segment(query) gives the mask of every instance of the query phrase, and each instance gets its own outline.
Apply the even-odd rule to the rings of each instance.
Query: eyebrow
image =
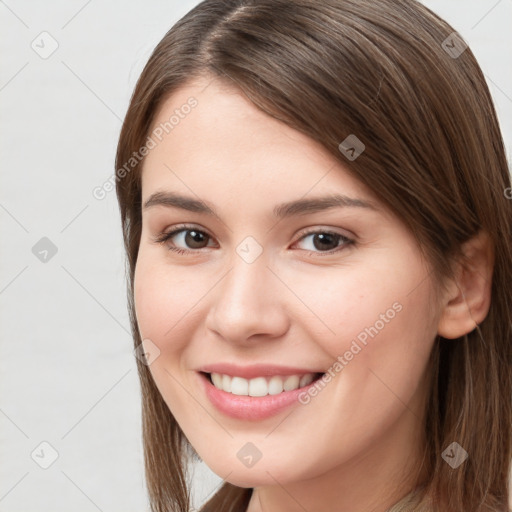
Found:
[[[329,196],[306,199],[300,199],[279,204],[274,207],[273,212],[274,217],[283,218],[314,213],[338,207],[361,208],[377,211],[380,209],[373,203],[359,198],[353,198],[340,194],[334,194]],[[150,196],[144,204],[144,210],[148,209],[154,206],[160,206],[173,207],[189,211],[218,217],[213,207],[208,205],[206,202],[172,192],[156,192]]]

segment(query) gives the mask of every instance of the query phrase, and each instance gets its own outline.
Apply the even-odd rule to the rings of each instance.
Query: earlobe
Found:
[[[464,263],[462,261],[457,264],[456,274],[447,287],[443,300],[443,307],[438,326],[438,335],[448,339],[455,339],[474,330],[486,317],[490,308],[492,277],[494,262],[494,252],[491,239],[486,232],[482,231],[463,245]]]

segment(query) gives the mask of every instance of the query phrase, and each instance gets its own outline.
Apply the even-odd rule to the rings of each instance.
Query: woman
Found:
[[[120,136],[116,160],[117,186],[129,272],[129,305],[141,384],[146,472],[152,511],[187,511],[190,506],[187,465],[191,455],[199,457],[226,482],[202,511],[506,511],[511,453],[511,294],[512,268],[510,179],[502,140],[490,94],[474,55],[452,28],[414,0],[292,0],[207,0],[192,10],[169,31],[154,50],[135,88]]]

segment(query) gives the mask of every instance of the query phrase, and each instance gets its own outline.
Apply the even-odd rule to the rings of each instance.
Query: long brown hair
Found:
[[[453,28],[415,0],[204,0],[173,26],[156,47],[138,81],[122,127],[116,156],[117,188],[127,260],[129,310],[135,347],[141,343],[134,310],[133,281],[141,232],[141,161],[127,172],[126,163],[145,143],[155,115],[165,99],[192,78],[208,74],[237,86],[260,110],[319,141],[351,174],[372,190],[410,229],[434,269],[432,276],[438,284],[451,275],[453,260],[461,256],[461,245],[481,230],[489,234],[495,254],[491,304],[487,317],[474,331],[456,340],[437,339],[431,356],[432,380],[425,422],[427,479],[419,495],[418,511],[428,503],[431,510],[470,511],[506,511],[511,454],[512,248],[512,201],[505,196],[511,186],[504,146],[491,96],[475,57]],[[152,380],[148,366],[137,360],[142,390],[143,435],[146,477],[152,511],[188,512],[190,504],[187,467],[191,448]],[[245,511],[252,491],[225,483],[202,510],[207,511]],[[455,440],[470,454],[468,460],[455,471],[440,455]],[[352,133],[365,144],[364,154],[351,162],[342,154],[338,145]]]

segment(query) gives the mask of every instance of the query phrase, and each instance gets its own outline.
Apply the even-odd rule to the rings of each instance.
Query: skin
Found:
[[[472,330],[486,315],[489,303],[489,252],[482,238],[467,247],[473,253],[481,280],[473,273],[458,274],[459,282],[449,283],[437,302],[429,265],[423,260],[410,231],[379,202],[379,198],[350,175],[346,167],[313,140],[259,111],[239,90],[207,77],[184,85],[162,104],[152,127],[164,122],[193,95],[199,103],[146,157],[142,174],[142,204],[156,191],[173,191],[206,201],[216,210],[218,217],[159,205],[145,209],[135,280],[135,306],[141,338],[150,340],[161,352],[149,367],[157,386],[184,433],[205,463],[218,475],[237,486],[254,488],[248,512],[269,511],[384,511],[413,489],[426,475],[418,474],[424,442],[421,431],[428,380],[427,363],[436,334],[455,337]],[[266,362],[326,371],[365,327],[371,326],[396,302],[403,307],[308,405],[297,404],[263,421],[243,421],[223,415],[206,399],[195,370],[203,364],[228,361],[243,365]],[[276,221],[271,210],[281,202],[338,193],[372,202],[378,209],[336,208]],[[250,235],[264,250],[250,265],[236,253],[237,246]],[[154,240],[183,222],[206,234],[198,244],[184,231],[163,244]],[[248,441],[256,445],[263,456],[253,467],[244,467],[236,454]],[[336,237],[329,246],[315,245],[313,232],[342,234],[356,242],[346,245]],[[168,249],[174,245],[192,252],[180,255]]]

